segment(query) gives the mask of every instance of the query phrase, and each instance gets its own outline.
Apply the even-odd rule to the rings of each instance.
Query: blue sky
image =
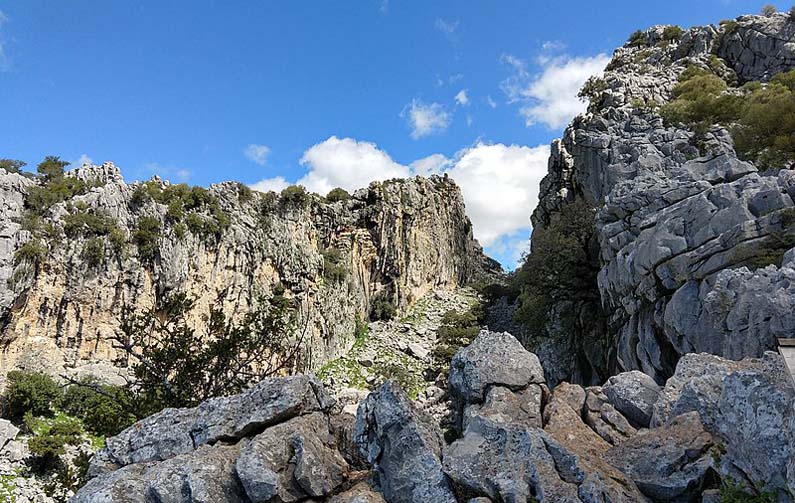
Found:
[[[733,0],[501,2],[372,0],[343,2],[71,1],[0,1],[0,157],[20,158],[32,165],[49,153],[71,160],[115,161],[129,181],[153,175],[200,185],[232,179],[270,189],[299,181],[320,192],[335,184],[352,188],[378,177],[447,171],[460,182],[479,238],[490,253],[508,266],[513,266],[530,233],[529,221],[538,181],[545,171],[546,145],[559,134],[576,104],[571,95],[576,83],[603,65],[607,56],[634,30],[656,24],[697,25],[758,11],[765,2]],[[784,10],[789,4],[771,2]]]

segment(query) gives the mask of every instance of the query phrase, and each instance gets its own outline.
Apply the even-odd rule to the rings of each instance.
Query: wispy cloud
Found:
[[[489,95],[487,96],[486,96],[485,100],[489,107],[493,109],[497,107],[497,104],[495,100]]]
[[[451,114],[446,110],[444,106],[438,103],[433,103],[427,104],[418,99],[414,99],[411,103],[404,108],[400,115],[406,119],[411,129],[411,138],[418,139],[433,134],[441,133],[446,130],[452,119]]]
[[[265,145],[253,144],[249,144],[244,150],[243,152],[246,158],[257,164],[264,167],[267,163],[268,157],[271,151],[269,147]]]
[[[462,106],[468,106],[470,102],[466,89],[462,89],[456,94],[454,98],[457,105]]]
[[[138,176],[144,176],[149,177],[156,175],[168,180],[182,182],[187,182],[191,176],[191,171],[185,168],[161,164],[157,162],[148,162],[143,165],[142,168],[137,171]]]
[[[524,117],[527,127],[541,123],[550,129],[558,129],[565,126],[574,116],[585,111],[586,105],[576,97],[581,87],[590,76],[601,73],[611,58],[604,53],[589,57],[573,57],[565,55],[552,57],[542,56],[537,59],[541,70],[535,75],[531,75],[525,62],[510,54],[501,55],[500,61],[511,69],[511,74],[500,83],[509,103],[520,103],[520,114]]]
[[[449,21],[441,18],[437,18],[435,24],[435,28],[444,34],[451,35],[457,31],[459,26],[459,21]]]
[[[5,46],[3,36],[3,29],[4,25],[8,22],[8,17],[0,10],[0,71],[7,71],[9,68],[9,61],[7,56],[5,52]]]

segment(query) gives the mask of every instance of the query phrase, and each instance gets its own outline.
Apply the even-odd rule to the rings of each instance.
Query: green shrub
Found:
[[[597,107],[601,104],[604,91],[607,89],[607,83],[603,78],[596,76],[592,76],[588,78],[578,94],[578,98],[589,103],[589,107]]]
[[[37,172],[48,180],[52,180],[60,178],[64,176],[65,167],[69,165],[70,163],[66,161],[62,161],[58,156],[47,156],[42,162],[37,165]]]
[[[516,314],[517,321],[521,322],[532,336],[541,337],[547,335],[545,328],[550,308],[554,303],[562,301],[578,301],[595,303],[594,319],[598,318],[600,298],[597,282],[599,266],[593,259],[598,256],[594,225],[595,209],[579,199],[561,209],[556,219],[544,227],[533,230],[531,251],[515,274],[513,280],[515,289],[520,290],[519,307]]]
[[[96,379],[86,378],[79,383],[68,386],[64,393],[61,407],[67,413],[82,420],[85,426],[91,433],[101,436],[112,436],[117,434],[134,423],[136,418],[132,412],[131,397],[127,388],[100,384]]]
[[[8,386],[6,392],[6,399],[10,412],[10,417],[18,419],[28,413],[38,416],[48,416],[52,414],[52,406],[58,403],[62,395],[61,387],[51,378],[44,373],[14,370],[7,374]]]
[[[772,494],[766,492],[758,493],[741,485],[737,482],[731,479],[724,479],[721,484],[720,491],[720,503],[775,503],[776,500]]]
[[[375,321],[377,320],[386,321],[394,319],[397,313],[397,309],[393,303],[384,299],[374,301],[370,314],[370,318]]]
[[[110,230],[108,234],[108,238],[111,248],[118,257],[122,256],[126,245],[127,239],[125,234],[123,230],[116,226],[113,226]]]
[[[309,204],[311,200],[311,197],[304,187],[299,185],[291,185],[282,190],[280,197],[280,204],[284,207],[293,207],[306,208]]]
[[[714,124],[731,122],[738,116],[741,104],[741,98],[737,96],[724,94],[728,87],[725,81],[710,71],[695,67],[690,67],[680,76],[679,83],[674,87],[673,92],[674,99],[661,107],[660,114],[668,123],[677,124],[686,124],[698,133],[703,134]]]
[[[25,161],[2,158],[4,159],[0,159],[0,168],[1,168],[10,173],[20,173],[21,169],[28,163],[24,162]]]
[[[795,159],[795,106],[795,71],[776,74],[766,87],[759,87],[752,90],[744,100],[738,124],[731,130],[737,152],[742,158],[756,162],[759,166],[765,169],[788,167]]]
[[[723,30],[723,35],[730,35],[734,33],[739,27],[739,23],[734,20],[721,20],[720,25]]]
[[[241,183],[236,184],[238,191],[238,198],[240,202],[244,204],[249,202],[253,200],[254,195],[252,189],[246,185]]]
[[[63,420],[54,422],[51,426],[45,427],[39,431],[28,441],[28,447],[33,457],[32,464],[34,471],[43,472],[61,465],[59,457],[64,454],[66,445],[78,445],[82,442],[84,433],[78,420]]]
[[[26,208],[32,214],[44,215],[53,206],[61,202],[66,201],[77,195],[81,195],[87,192],[88,186],[82,181],[74,177],[62,176],[54,178],[45,177],[43,185],[31,187],[28,192],[25,202]]]
[[[116,225],[114,221],[110,218],[101,214],[91,213],[84,209],[79,209],[78,211],[68,214],[63,218],[64,226],[64,232],[68,238],[75,238],[81,236],[102,236],[108,234]]]
[[[106,258],[104,239],[93,237],[85,241],[81,254],[82,259],[87,263],[89,267],[94,268],[98,267],[104,263]]]
[[[437,340],[433,353],[438,359],[449,362],[458,350],[460,348],[469,345],[477,336],[480,330],[479,320],[475,310],[472,310],[462,313],[455,311],[449,311],[444,314],[440,322],[440,326],[437,330]]]
[[[139,257],[142,262],[152,262],[159,252],[159,239],[161,235],[161,225],[159,220],[153,217],[144,216],[139,218],[137,226],[132,235],[132,241],[137,246]]]
[[[790,20],[791,21],[795,21],[795,6],[792,6],[788,12],[788,16]]]
[[[674,42],[680,40],[684,32],[682,28],[675,25],[665,27],[662,33],[662,40],[669,43]]]
[[[36,267],[46,259],[48,253],[48,249],[41,240],[36,237],[25,242],[15,253],[14,258],[16,264],[22,263],[29,264]]]
[[[762,8],[760,12],[763,16],[770,17],[777,13],[777,9],[774,5],[770,4],[765,4]]]
[[[323,271],[324,278],[328,281],[334,283],[340,283],[344,282],[348,274],[348,270],[346,266],[342,261],[340,250],[335,248],[328,248],[321,251],[324,260]]]
[[[351,197],[349,193],[345,190],[341,188],[334,188],[327,194],[326,199],[327,202],[332,203],[343,201],[348,201]]]
[[[631,34],[628,40],[628,45],[631,47],[641,47],[647,45],[647,40],[646,35],[642,30],[637,30]]]

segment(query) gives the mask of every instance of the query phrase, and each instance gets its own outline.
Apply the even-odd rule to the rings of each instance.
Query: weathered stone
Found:
[[[479,416],[485,417],[498,423],[523,425],[531,427],[541,427],[541,414],[542,390],[539,385],[528,385],[528,387],[515,393],[501,386],[490,387],[482,404],[472,404],[465,407],[463,418],[463,427],[465,430],[472,417]]]
[[[418,501],[432,501],[442,503],[456,501],[449,481],[442,470],[441,457],[442,438],[438,426],[428,417],[416,409],[403,391],[393,381],[387,381],[361,404],[356,418],[355,438],[363,457],[372,465],[377,474],[385,498],[392,503],[410,503]]]
[[[651,377],[639,371],[629,371],[609,378],[606,384],[602,387],[602,391],[615,408],[636,424],[647,428],[651,420],[654,405],[657,401],[661,389]]]
[[[717,481],[717,473],[713,472],[714,465],[712,448],[713,442],[711,435],[705,431],[697,412],[691,412],[677,417],[667,426],[644,431],[614,447],[605,454],[605,460],[629,476],[644,494],[656,500],[671,501],[697,501],[705,484]]]
[[[5,419],[0,419],[0,452],[2,452],[7,443],[14,440],[19,432],[19,428],[15,427],[11,422]]]
[[[327,503],[386,503],[381,494],[372,489],[366,482],[361,482],[350,489],[329,499]]]
[[[118,470],[104,474],[89,481],[72,499],[71,503],[149,503],[153,501],[173,503],[246,503],[246,499],[237,483],[234,472],[234,461],[240,450],[239,446],[203,446],[195,451],[179,455],[168,460],[157,463],[140,463],[129,465]]]
[[[452,394],[467,403],[479,403],[483,401],[488,387],[496,385],[515,390],[523,389],[530,384],[539,384],[544,382],[543,370],[537,357],[524,349],[520,343],[510,334],[482,331],[470,345],[459,350],[453,358],[450,367],[449,386]]]
[[[314,413],[292,419],[267,429],[252,439],[242,451],[236,461],[235,470],[248,498],[255,503],[275,501],[295,501],[308,497],[321,497],[329,494],[343,482],[348,466],[333,444],[326,415],[319,413]]]
[[[334,401],[326,392],[322,385],[309,376],[300,375],[282,378],[267,378],[245,392],[238,395],[211,399],[204,402],[196,409],[196,419],[191,431],[192,437],[196,445],[214,442],[218,440],[238,439],[277,423],[299,415],[329,409]]]

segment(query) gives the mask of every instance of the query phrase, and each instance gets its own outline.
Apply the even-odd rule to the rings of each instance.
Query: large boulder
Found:
[[[167,409],[148,417],[108,440],[105,448],[92,459],[91,474],[95,475],[134,463],[165,460],[177,455],[188,453],[203,444],[239,439],[296,416],[329,409],[333,402],[321,385],[310,376],[298,375],[284,378],[268,378],[241,394],[207,400],[195,408]]]
[[[698,501],[705,486],[718,480],[717,474],[714,470],[714,457],[717,453],[711,435],[705,431],[697,412],[692,412],[677,417],[667,426],[644,431],[610,449],[605,455],[605,460],[626,474],[633,480],[643,493],[657,501]]]
[[[456,501],[450,482],[442,469],[441,452],[443,441],[439,428],[431,418],[415,408],[403,390],[394,381],[387,381],[360,405],[357,415],[355,430],[355,440],[363,456],[376,472],[385,498],[391,503],[411,503],[423,501],[443,503],[455,503]]]
[[[112,472],[106,473],[90,480],[72,499],[70,503],[149,503],[153,501],[175,503],[247,503],[248,501],[237,482],[235,474],[235,460],[240,450],[240,446],[203,446],[192,452],[176,456],[161,462],[140,463],[132,464]]]
[[[343,483],[348,466],[335,446],[329,428],[328,418],[321,412],[294,418],[269,428],[252,439],[243,449],[236,461],[236,473],[249,499],[255,503],[275,501],[293,501],[309,497],[322,497],[330,494]]]
[[[449,389],[454,401],[456,410],[455,422],[460,431],[466,429],[468,421],[477,414],[508,423],[521,423],[531,426],[540,426],[541,404],[545,389],[543,369],[536,355],[526,350],[512,334],[482,331],[470,345],[459,350],[450,362]]]
[[[525,389],[528,385],[544,383],[544,373],[537,356],[527,351],[512,334],[482,331],[470,345],[458,351],[450,363],[449,387],[452,394],[467,403],[481,403],[489,387],[494,386],[502,386],[512,390]]]
[[[602,391],[600,387],[591,387],[587,389],[583,413],[585,422],[601,437],[606,441],[612,445],[617,445],[638,432],[629,422],[626,417],[619,412],[608,400]]]
[[[639,371],[629,371],[610,377],[606,384],[602,387],[602,391],[614,407],[637,425],[648,428],[651,420],[654,405],[657,401],[661,388],[651,377]]]

